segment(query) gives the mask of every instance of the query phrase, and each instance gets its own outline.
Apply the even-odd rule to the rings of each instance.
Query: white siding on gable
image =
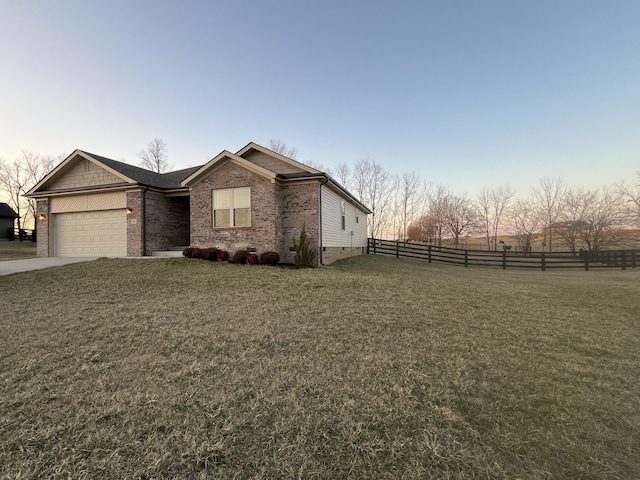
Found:
[[[367,215],[348,199],[341,196],[336,192],[324,184],[321,188],[321,199],[322,211],[321,215],[322,223],[322,247],[366,247],[367,243]],[[345,227],[343,231],[342,224],[341,202],[344,202],[345,220]]]

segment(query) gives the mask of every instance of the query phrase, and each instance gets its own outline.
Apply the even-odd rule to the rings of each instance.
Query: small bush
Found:
[[[273,251],[269,251],[271,252],[265,252],[260,255],[260,263],[267,265],[275,265],[279,263],[280,258],[278,253]]]
[[[297,243],[294,238],[295,253],[294,262],[298,268],[307,268],[315,266],[315,261],[316,251],[312,248],[310,239],[306,233],[304,225]]]
[[[192,256],[193,249],[192,247],[188,247],[184,249],[182,253],[184,257],[189,258],[193,257]]]
[[[225,262],[229,260],[229,254],[227,251],[223,250],[219,250],[217,254],[217,261],[220,262]]]
[[[200,248],[196,247],[195,246],[192,250],[191,258],[202,258],[202,251]]]
[[[214,247],[215,248],[208,248],[202,249],[202,257],[204,260],[213,261],[217,261],[217,255],[219,251],[220,250]]]
[[[234,254],[231,259],[231,263],[245,264],[248,254],[247,250],[239,250],[234,253]]]
[[[249,253],[251,254],[248,254],[246,259],[246,263],[250,265],[255,265],[260,263],[260,258],[257,254],[253,253]]]

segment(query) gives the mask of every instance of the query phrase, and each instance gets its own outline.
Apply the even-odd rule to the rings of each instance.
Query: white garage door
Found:
[[[55,248],[56,256],[65,257],[111,257],[126,256],[126,210],[112,210],[62,213],[56,214],[54,223],[55,235]]]

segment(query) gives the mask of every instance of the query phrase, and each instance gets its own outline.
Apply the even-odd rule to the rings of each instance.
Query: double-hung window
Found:
[[[213,210],[213,227],[247,227],[251,225],[251,212],[250,191],[249,187],[213,190],[212,194]]]

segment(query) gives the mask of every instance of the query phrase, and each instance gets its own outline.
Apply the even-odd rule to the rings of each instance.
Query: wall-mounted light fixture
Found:
[[[133,215],[133,209],[129,207],[127,207],[126,210],[126,214],[129,216]]]
[[[46,216],[45,214],[40,214],[38,218],[39,218],[40,221],[45,221],[47,217]]]

